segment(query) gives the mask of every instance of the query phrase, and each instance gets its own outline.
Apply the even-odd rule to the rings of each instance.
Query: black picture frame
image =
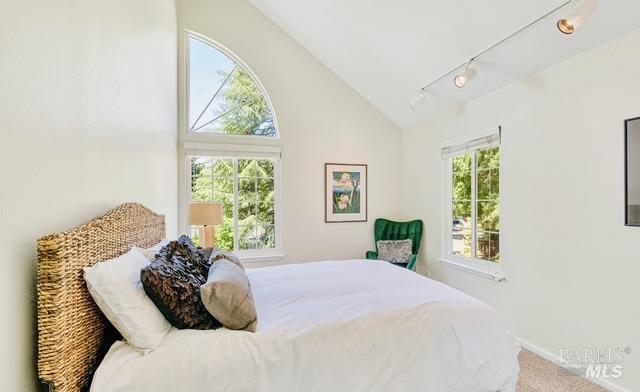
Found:
[[[624,205],[625,211],[625,226],[632,227],[640,227],[640,222],[636,223],[630,221],[629,212],[630,208],[629,201],[629,153],[629,125],[631,122],[638,121],[640,122],[640,117],[635,117],[624,120],[624,161],[625,169],[624,167],[625,185],[625,201]],[[640,154],[640,151],[634,153]]]

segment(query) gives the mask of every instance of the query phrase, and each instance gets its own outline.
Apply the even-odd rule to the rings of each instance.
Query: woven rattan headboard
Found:
[[[148,247],[161,241],[165,236],[165,216],[159,215],[139,204],[127,203],[86,224],[65,232],[44,237],[38,240],[38,274],[37,281],[38,303],[38,367],[40,379],[58,392],[76,392],[88,390],[92,375],[100,361],[103,347],[110,343],[107,331],[108,324],[87,291],[83,276],[83,268],[124,254],[133,246]]]

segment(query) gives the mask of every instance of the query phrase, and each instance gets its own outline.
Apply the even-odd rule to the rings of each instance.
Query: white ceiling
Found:
[[[464,89],[454,88],[451,76],[431,88],[427,101],[413,113],[408,104],[419,88],[564,2],[564,0],[496,0],[488,1],[466,0],[248,0],[256,7],[398,125],[405,128],[454,106],[485,94],[535,71],[549,66],[640,26],[640,0],[600,0],[600,6],[594,15],[571,36],[562,35],[555,27],[556,20],[571,9],[569,5],[480,59],[477,64],[478,77]]]

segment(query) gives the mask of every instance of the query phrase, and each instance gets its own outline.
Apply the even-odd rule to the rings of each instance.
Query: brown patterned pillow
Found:
[[[205,308],[200,296],[200,286],[206,283],[209,269],[208,259],[202,250],[196,248],[187,236],[181,236],[177,241],[173,241],[161,249],[153,262],[141,270],[141,280],[144,290],[168,321],[175,327],[179,329],[213,329],[223,326]]]

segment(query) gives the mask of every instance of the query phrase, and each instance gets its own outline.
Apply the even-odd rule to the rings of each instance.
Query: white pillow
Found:
[[[114,259],[98,263],[93,266],[84,268],[84,276],[89,292],[100,309],[106,317],[127,341],[133,346],[145,352],[152,350],[158,346],[169,331],[171,326],[145,292],[140,279],[140,272],[142,268],[149,264],[149,260],[140,252],[133,249],[127,253]]]
[[[144,255],[149,261],[153,261],[155,259],[155,255],[161,250],[161,248],[169,244],[170,240],[165,239],[149,248],[145,248],[133,247],[132,250],[134,250],[138,251]]]

